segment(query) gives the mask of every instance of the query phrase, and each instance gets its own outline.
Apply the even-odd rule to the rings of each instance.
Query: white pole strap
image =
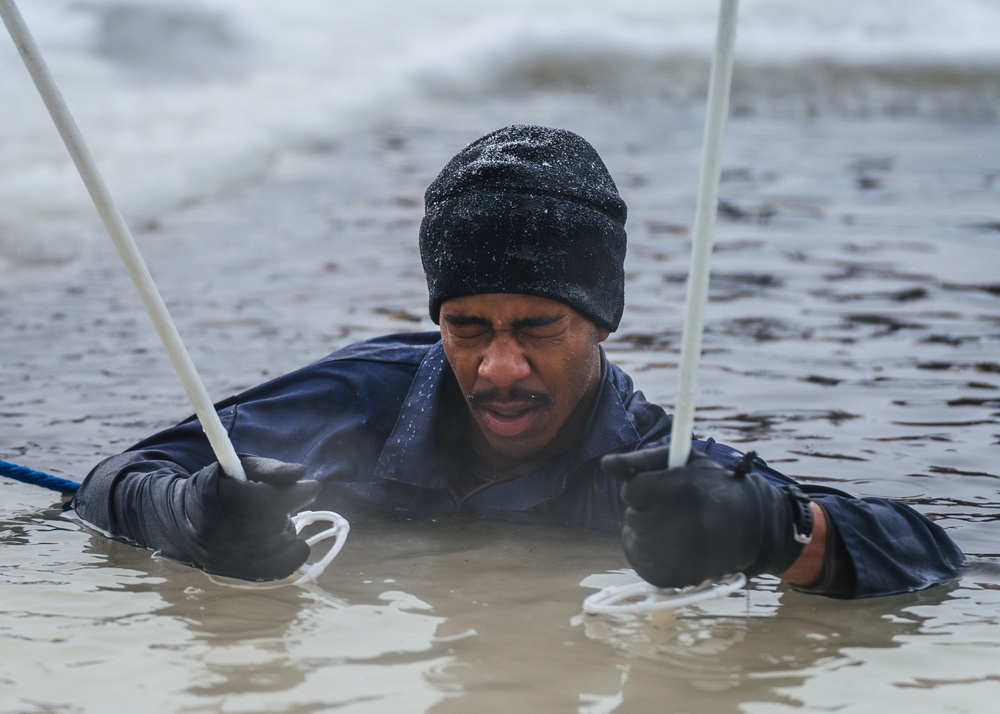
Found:
[[[676,468],[686,464],[690,455],[698,366],[701,355],[702,331],[709,279],[713,234],[717,205],[724,126],[727,115],[732,74],[738,0],[721,0],[715,52],[709,86],[706,121],[689,273],[687,285],[686,310],[683,328],[676,405],[674,412],[669,460],[669,468]]]
[[[123,261],[163,343],[223,470],[232,477],[245,481],[246,475],[225,430],[125,222],[115,204],[87,146],[38,48],[13,0],[0,0],[0,13],[45,104]]]
[[[714,582],[707,580],[698,585],[678,589],[668,588],[658,588],[644,581],[618,586],[609,586],[586,597],[583,602],[583,609],[588,614],[647,614],[662,610],[673,609],[727,596],[743,588],[747,581],[743,574],[738,573]]]

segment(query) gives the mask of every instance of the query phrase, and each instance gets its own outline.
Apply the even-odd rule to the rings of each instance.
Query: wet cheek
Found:
[[[463,393],[466,394],[472,390],[477,381],[478,371],[475,363],[466,362],[456,365],[455,372],[456,378]]]
[[[475,382],[477,370],[477,363],[474,358],[445,341],[444,345],[446,357],[450,365],[463,394],[468,393]]]

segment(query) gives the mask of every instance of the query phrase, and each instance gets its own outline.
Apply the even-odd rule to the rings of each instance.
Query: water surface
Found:
[[[733,117],[728,129],[696,431],[760,454],[789,475],[856,493],[901,499],[940,522],[971,557],[961,581],[920,593],[851,603],[800,595],[765,577],[729,598],[655,618],[586,617],[580,603],[594,588],[632,577],[615,538],[578,531],[459,521],[356,524],[344,551],[314,587],[236,591],[193,571],[89,533],[61,517],[58,495],[16,482],[0,482],[0,712],[179,712],[740,711],[985,711],[1000,696],[1000,552],[998,447],[1000,437],[1000,159],[997,153],[994,8],[984,3],[924,1],[900,12],[850,2],[826,11],[788,3],[746,3]],[[395,22],[373,36],[374,15],[360,11],[337,17],[290,2],[266,24],[247,3],[193,3],[179,9],[123,3],[48,4],[32,13],[70,85],[151,268],[211,394],[218,399],[314,360],[351,341],[396,331],[431,329],[416,245],[422,191],[463,144],[507,122],[537,122],[574,128],[598,146],[630,206],[627,307],[621,328],[605,346],[651,400],[672,405],[701,131],[700,99],[712,13],[684,14],[679,3],[623,3],[611,19],[593,8],[565,22],[558,2],[485,13],[441,0],[439,16],[396,8]],[[97,462],[191,411],[152,329],[37,108],[26,101],[0,119],[10,141],[0,144],[0,458],[78,480]],[[201,50],[163,58],[174,30]],[[5,97],[26,90],[5,71]]]
[[[240,712],[677,711],[985,711],[1000,696],[997,443],[1000,438],[999,168],[993,123],[912,118],[791,119],[745,116],[729,123],[696,430],[760,454],[790,475],[857,493],[900,498],[939,521],[971,557],[961,581],[920,593],[851,603],[797,594],[764,577],[729,598],[653,619],[583,616],[580,603],[595,587],[631,577],[615,538],[577,531],[458,521],[356,525],[346,547],[316,586],[248,593],[212,583],[202,574],[91,534],[60,517],[57,495],[15,482],[0,483],[0,638],[0,710],[5,712],[210,711]],[[606,346],[651,400],[672,404],[700,137],[700,115],[659,102],[611,102],[573,94],[538,91],[479,101],[442,102],[438,111],[328,147],[285,153],[263,180],[162,214],[137,228],[137,237],[211,394],[218,398],[311,361],[350,341],[393,331],[431,328],[415,244],[422,189],[461,144],[511,121],[537,121],[577,129],[603,154],[631,207],[626,318]],[[0,290],[2,458],[78,480],[99,459],[182,417],[190,410],[110,245],[98,244],[70,262],[25,264],[6,272]]]

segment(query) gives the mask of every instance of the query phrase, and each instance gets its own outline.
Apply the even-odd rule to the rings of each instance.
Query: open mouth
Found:
[[[494,406],[480,406],[480,411],[490,431],[499,436],[506,437],[513,437],[522,434],[530,427],[531,423],[537,412],[537,407],[533,405],[529,406],[515,407],[506,405],[498,408]]]
[[[481,425],[497,436],[510,438],[522,435],[530,429],[541,411],[551,407],[554,401],[551,396],[543,392],[524,389],[515,387],[505,393],[495,388],[488,389],[466,395],[467,400],[471,408],[480,415]]]

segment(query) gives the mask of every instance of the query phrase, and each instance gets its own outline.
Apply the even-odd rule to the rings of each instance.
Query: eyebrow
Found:
[[[567,316],[563,314],[546,315],[527,317],[513,321],[511,325],[512,329],[538,328],[555,324],[564,320]],[[443,319],[450,324],[458,327],[475,325],[489,328],[493,328],[493,323],[485,318],[479,316],[467,314],[443,314]]]

